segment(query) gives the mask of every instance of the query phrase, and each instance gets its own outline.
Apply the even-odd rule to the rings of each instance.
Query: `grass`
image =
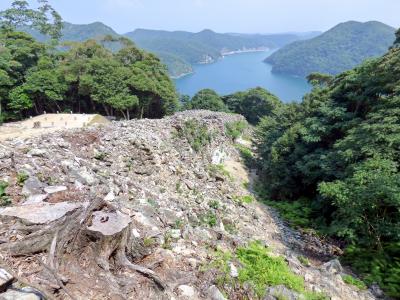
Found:
[[[362,281],[350,275],[342,275],[342,278],[344,282],[350,285],[352,285],[356,287],[361,290],[363,290],[367,289],[367,288],[366,284]]]
[[[213,177],[222,176],[227,178],[232,179],[232,177],[230,173],[225,168],[223,164],[212,164],[208,166],[208,173]]]
[[[189,144],[194,151],[198,152],[207,145],[211,143],[213,136],[209,131],[207,125],[195,119],[191,119],[184,122],[183,126],[176,132],[175,136],[182,139],[186,139]]]
[[[240,144],[236,144],[235,146],[238,151],[239,151],[240,155],[244,161],[245,165],[249,167],[253,165],[254,161],[253,153],[251,149],[245,146]]]
[[[209,212],[206,214],[201,216],[200,219],[202,223],[208,225],[209,227],[213,227],[217,225],[217,217],[214,213],[210,212]]]
[[[152,247],[155,243],[155,242],[154,238],[149,237],[145,237],[147,238],[144,238],[143,243],[145,247]]]
[[[0,206],[2,207],[7,206],[11,204],[11,200],[9,196],[7,195],[6,190],[8,186],[8,183],[3,181],[0,181]]]
[[[108,154],[104,152],[97,152],[94,157],[96,160],[103,161],[108,157]]]
[[[220,207],[220,203],[216,200],[210,200],[208,204],[210,208],[212,208],[216,210]]]
[[[266,288],[270,286],[284,285],[288,288],[302,295],[307,300],[316,300],[329,299],[323,294],[310,292],[305,289],[304,280],[301,276],[294,274],[290,269],[284,258],[272,256],[267,248],[257,241],[253,241],[244,247],[239,247],[234,253],[228,252],[216,251],[214,259],[210,265],[220,272],[216,279],[217,285],[222,289],[226,288],[227,292],[232,287],[239,286],[241,287],[246,286],[251,287],[257,298],[261,299],[265,298]],[[236,261],[242,266],[239,269],[239,275],[237,279],[230,277],[230,262]]]
[[[255,201],[255,198],[253,196],[249,195],[246,195],[242,196],[237,196],[233,197],[233,199],[234,201],[239,203],[242,204],[249,204]]]
[[[298,259],[302,265],[309,267],[311,264],[308,258],[303,256],[298,256]]]
[[[243,121],[238,121],[226,123],[225,126],[225,134],[233,140],[235,140],[240,137],[248,126],[247,122],[242,120]]]
[[[20,186],[22,186],[29,177],[29,175],[24,172],[19,172],[17,175],[17,184]]]

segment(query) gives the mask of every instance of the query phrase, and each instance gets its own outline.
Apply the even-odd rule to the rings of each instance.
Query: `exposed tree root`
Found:
[[[0,253],[10,257],[28,256],[47,252],[46,263],[40,258],[36,259],[42,268],[39,281],[40,290],[47,295],[59,287],[71,300],[78,298],[67,286],[70,282],[61,274],[59,266],[63,266],[64,271],[73,265],[81,268],[77,263],[82,253],[91,253],[87,259],[93,268],[99,268],[105,272],[100,272],[103,280],[106,279],[109,283],[107,287],[109,294],[116,295],[124,298],[114,272],[122,269],[129,270],[151,279],[160,291],[164,291],[168,287],[154,271],[131,262],[128,257],[138,258],[140,243],[132,234],[132,225],[129,217],[121,213],[114,207],[100,199],[94,201],[88,206],[83,206],[67,214],[61,218],[49,224],[41,225],[36,224],[28,225],[21,225],[21,220],[16,218],[17,224],[12,225],[12,230],[17,232],[24,237],[16,241],[0,244]]]

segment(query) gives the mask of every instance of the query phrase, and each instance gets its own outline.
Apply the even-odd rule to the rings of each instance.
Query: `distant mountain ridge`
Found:
[[[284,47],[277,51],[265,60],[273,66],[273,72],[300,76],[304,77],[313,72],[320,72],[334,75],[354,67],[366,59],[383,55],[392,44],[395,39],[395,28],[389,26],[381,22],[373,21],[363,23],[354,21],[341,23],[324,33],[312,39],[303,41],[297,41]]]
[[[168,31],[158,30],[136,29],[137,30],[125,34],[125,36],[133,40],[138,46],[155,53],[161,57],[165,62],[168,57],[174,57],[179,59],[181,63],[184,63],[187,67],[186,71],[191,69],[190,65],[201,63],[210,63],[222,57],[224,53],[246,50],[259,50],[269,48],[278,48],[297,40],[305,38],[299,35],[293,34],[271,34],[267,35],[259,34],[217,33],[208,29],[195,33],[183,31]],[[179,69],[173,68],[169,68],[173,75],[177,76],[181,73],[186,73]]]
[[[140,29],[121,35],[108,26],[100,22],[80,25],[64,22],[61,41],[76,41],[80,42],[89,39],[99,39],[107,35],[116,36],[124,36],[129,38],[135,42],[138,46],[159,56],[163,63],[167,65],[169,71],[172,76],[177,77],[187,73],[192,73],[192,64],[205,63],[210,63],[222,57],[224,53],[228,53],[245,49],[250,49],[257,50],[269,48],[278,48],[297,40],[314,37],[318,32],[301,33],[261,34],[217,33],[208,29],[195,33],[183,31],[169,31]],[[32,35],[38,40],[42,42],[49,39],[37,31],[27,27],[19,28]]]

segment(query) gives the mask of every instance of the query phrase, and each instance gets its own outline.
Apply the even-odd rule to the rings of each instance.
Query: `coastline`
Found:
[[[219,60],[225,58],[223,57],[228,56],[246,53],[266,52],[271,50],[270,48],[266,47],[264,48],[260,48],[246,49],[231,51],[225,52],[221,52],[221,56],[217,59],[207,62],[201,62],[195,64],[197,65],[206,65],[215,63]],[[191,72],[188,72],[184,73],[174,76],[170,76],[172,80],[177,80],[187,76],[195,73],[193,69]]]

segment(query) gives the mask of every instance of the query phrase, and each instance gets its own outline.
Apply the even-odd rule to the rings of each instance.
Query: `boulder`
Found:
[[[208,298],[211,300],[226,300],[226,299],[222,293],[220,291],[215,285],[213,285],[208,288],[206,293]]]
[[[13,282],[14,278],[14,277],[5,270],[0,268],[0,292],[5,291],[9,285]]]
[[[0,216],[5,217],[15,217],[29,222],[33,224],[47,224],[59,219],[68,213],[73,211],[78,208],[83,206],[85,204],[79,203],[61,202],[53,204],[47,203],[42,203],[26,205],[22,206],[8,207],[1,211]]]

